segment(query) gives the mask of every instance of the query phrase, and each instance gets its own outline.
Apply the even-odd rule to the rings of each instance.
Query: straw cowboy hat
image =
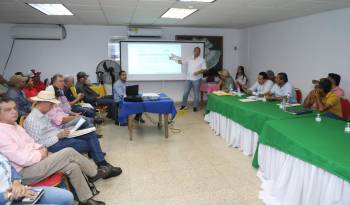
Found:
[[[44,90],[42,91],[40,91],[37,96],[33,97],[31,97],[32,100],[38,102],[50,102],[55,104],[59,104],[61,102],[59,101],[55,98],[55,93],[53,92],[48,91]]]
[[[229,77],[230,75],[229,71],[227,69],[223,69],[219,71],[218,74],[226,77]]]

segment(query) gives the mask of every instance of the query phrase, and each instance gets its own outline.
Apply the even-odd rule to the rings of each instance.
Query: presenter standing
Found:
[[[187,70],[186,79],[182,103],[180,110],[187,109],[187,103],[189,94],[192,88],[193,88],[194,97],[193,110],[195,112],[197,111],[199,104],[200,86],[202,75],[206,69],[207,69],[205,60],[201,57],[200,56],[201,50],[199,47],[195,47],[193,51],[193,56],[190,57],[185,59],[182,59],[176,56],[172,55],[171,59],[177,61],[177,63],[182,64],[186,64],[187,66]]]

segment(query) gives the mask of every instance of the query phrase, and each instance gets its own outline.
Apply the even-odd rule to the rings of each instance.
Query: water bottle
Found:
[[[345,133],[349,134],[350,132],[350,122],[347,122],[345,129],[344,128]]]
[[[233,93],[233,88],[232,84],[229,84],[229,93],[233,94],[231,93]]]
[[[239,84],[238,86],[237,84],[237,95],[240,96],[242,95],[240,88]]]
[[[286,108],[286,100],[287,99],[283,98],[280,104],[280,109],[285,110]]]
[[[315,116],[315,121],[319,123],[323,120],[322,119],[319,113],[318,113],[316,117]]]

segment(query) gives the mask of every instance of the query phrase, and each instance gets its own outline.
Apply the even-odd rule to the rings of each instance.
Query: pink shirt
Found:
[[[65,113],[63,109],[58,105],[56,105],[47,113],[48,117],[53,125],[57,127],[61,127],[62,125],[63,118],[69,116],[69,114]]]
[[[342,89],[338,86],[333,89],[332,90],[338,97],[342,97],[346,94],[344,94],[344,90]]]
[[[35,143],[33,139],[29,136],[21,126],[17,125],[13,125],[2,123],[0,123],[0,152],[10,161],[12,166],[19,172],[25,167],[33,165],[41,160],[41,154],[39,150],[42,146],[42,145]]]

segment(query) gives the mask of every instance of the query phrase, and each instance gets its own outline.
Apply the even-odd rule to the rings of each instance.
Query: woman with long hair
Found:
[[[238,66],[235,78],[235,81],[238,87],[242,88],[242,86],[247,86],[248,84],[248,79],[245,73],[245,69],[244,66],[240,66],[242,65]]]

